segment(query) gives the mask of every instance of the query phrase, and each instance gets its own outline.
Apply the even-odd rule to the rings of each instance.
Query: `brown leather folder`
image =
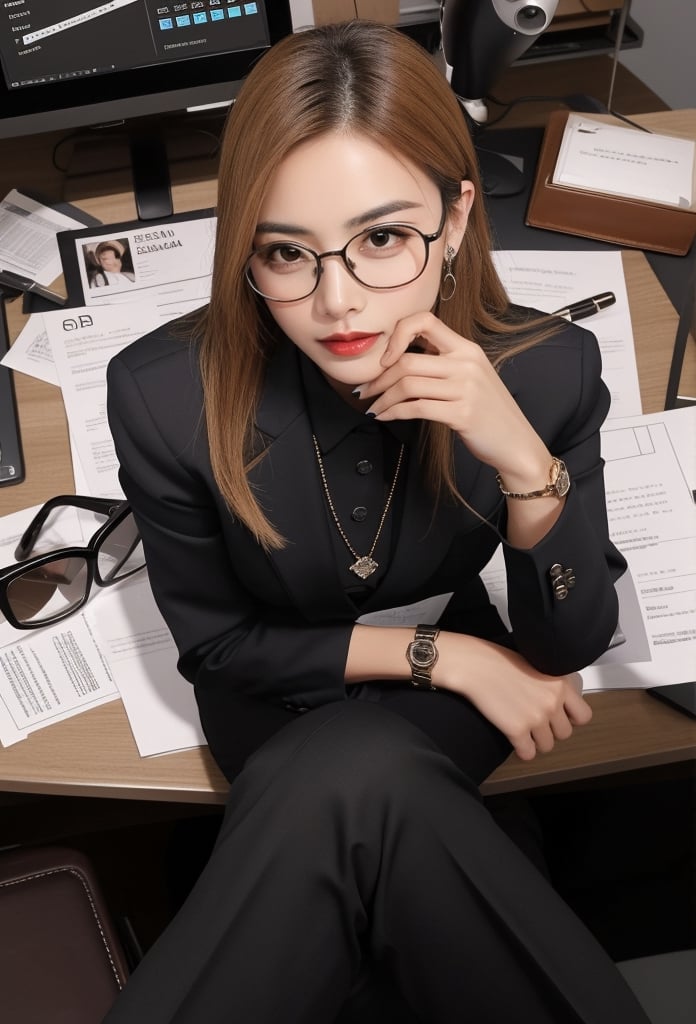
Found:
[[[525,222],[530,226],[611,242],[623,247],[629,247],[680,255],[687,253],[696,235],[696,208],[686,209],[554,184],[552,179],[568,115],[568,111],[555,111],[550,114],[543,140]]]

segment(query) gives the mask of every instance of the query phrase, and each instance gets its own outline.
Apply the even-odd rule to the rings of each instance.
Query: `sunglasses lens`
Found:
[[[12,612],[19,622],[34,625],[47,623],[76,609],[84,600],[87,591],[89,579],[87,561],[81,557],[57,559],[32,568],[9,583],[7,589],[7,598]]]
[[[142,544],[133,516],[129,514],[123,519],[104,537],[99,549],[97,559],[97,571],[101,580],[106,583],[123,578],[144,567],[145,562]]]

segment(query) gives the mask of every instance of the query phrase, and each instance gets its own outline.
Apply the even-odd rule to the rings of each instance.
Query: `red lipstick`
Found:
[[[338,356],[348,357],[360,355],[369,350],[379,337],[381,333],[353,332],[335,333],[329,336],[319,339],[320,343],[324,344],[331,353]]]

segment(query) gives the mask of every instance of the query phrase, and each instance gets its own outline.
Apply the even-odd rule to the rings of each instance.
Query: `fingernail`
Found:
[[[362,386],[359,386],[352,390],[351,395],[355,397],[360,397],[361,393]]]
[[[376,414],[372,411],[371,410],[367,410],[364,415],[370,418],[376,418]]]

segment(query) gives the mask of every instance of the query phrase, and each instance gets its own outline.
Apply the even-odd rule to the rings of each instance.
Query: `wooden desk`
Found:
[[[0,751],[0,788],[10,791],[212,803],[224,802],[227,786],[206,747],[144,760],[138,755],[120,700],[34,733],[26,741]],[[643,691],[623,691],[589,695],[595,713],[593,722],[551,753],[525,764],[512,757],[484,785],[487,794],[533,787],[692,759],[696,751],[696,723],[650,698]],[[0,488],[0,515],[45,501],[57,493],[74,491],[63,405],[59,389],[17,373],[16,384],[28,477],[21,486]],[[677,315],[641,252],[630,251],[623,255],[634,331],[644,411],[649,412],[662,409]],[[106,222],[134,217],[131,196],[123,192],[83,199],[80,204]],[[174,190],[176,212],[215,205],[215,181],[211,179],[181,183]],[[15,337],[24,321],[18,301],[8,307],[11,335]],[[696,367],[691,350],[684,370],[688,386],[696,389]],[[15,168],[16,182],[3,181],[8,173],[0,171],[0,186],[5,192],[14,184],[26,181]],[[684,120],[691,127],[696,121],[696,111]]]

